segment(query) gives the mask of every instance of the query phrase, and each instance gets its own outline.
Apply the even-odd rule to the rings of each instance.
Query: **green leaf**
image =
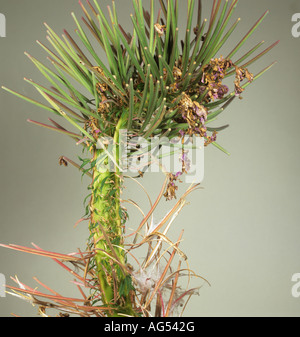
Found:
[[[130,98],[129,107],[128,121],[127,128],[129,130],[131,129],[133,118],[135,106],[134,108],[134,98],[135,94],[133,86],[133,80],[132,78],[130,79],[129,90],[130,90],[129,93]]]
[[[136,58],[136,57],[130,46],[128,44],[125,38],[118,27],[116,27],[116,31],[122,41],[124,46],[130,57],[130,61],[134,64],[139,74],[143,81],[145,80],[145,76],[143,71],[140,65],[140,64]]]
[[[257,21],[244,37],[241,40],[236,46],[228,55],[226,58],[231,59],[237,52],[247,40],[254,32],[258,27],[267,15],[269,12],[270,11],[266,11]]]
[[[44,109],[52,112],[56,114],[56,115],[60,115],[59,112],[54,109],[43,104],[39,102],[21,94],[17,92],[7,88],[3,86],[2,85],[2,89],[3,89],[8,92],[11,93],[16,96],[26,101]]]
[[[217,148],[223,152],[228,155],[230,155],[230,153],[219,144],[216,142],[212,142],[211,144],[215,146]]]

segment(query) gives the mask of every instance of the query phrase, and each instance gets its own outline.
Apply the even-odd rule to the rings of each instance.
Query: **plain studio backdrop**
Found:
[[[205,174],[201,189],[192,194],[172,230],[174,237],[184,228],[184,239],[180,247],[188,257],[189,267],[210,282],[211,286],[199,280],[199,295],[191,298],[184,316],[298,316],[300,312],[300,299],[292,295],[292,275],[300,273],[299,172],[300,116],[299,63],[300,39],[292,36],[292,15],[300,12],[300,3],[296,0],[279,1],[269,0],[240,0],[233,19],[241,18],[238,27],[224,50],[224,57],[266,10],[271,12],[239,53],[240,54],[264,39],[266,46],[280,39],[278,46],[248,69],[255,74],[275,60],[277,64],[262,77],[246,89],[242,100],[236,99],[214,124],[218,126],[229,123],[230,127],[218,135],[218,142],[230,152],[229,157],[212,146],[205,148]],[[0,242],[30,246],[32,242],[47,250],[69,253],[79,248],[84,249],[88,235],[87,223],[83,223],[74,228],[74,224],[84,213],[83,200],[87,194],[88,178],[81,179],[81,175],[75,168],[58,166],[58,157],[64,154],[75,161],[79,152],[74,143],[65,137],[26,123],[26,118],[46,122],[50,114],[1,90],[0,95],[1,158],[0,167]],[[36,39],[46,43],[46,29],[42,22],[46,22],[60,35],[65,27],[74,36],[75,24],[70,14],[73,10],[79,18],[81,10],[77,0],[0,0],[0,12],[6,16],[6,37],[0,38],[0,84],[34,98],[40,99],[34,88],[24,81],[26,76],[44,84],[44,78],[24,54],[24,50],[43,62],[47,62],[45,53],[36,43]],[[0,248],[0,273],[9,285],[14,285],[9,276],[17,275],[20,280],[34,288],[38,285],[31,277],[36,277],[63,295],[79,297],[79,292],[71,282],[72,277],[49,259]],[[0,316],[8,316],[12,313],[22,316],[36,316],[37,308],[10,295],[0,298]],[[153,200],[160,190],[163,176],[152,172],[141,180]],[[127,181],[125,194],[137,201],[146,212],[149,206],[146,197],[134,183]],[[131,0],[116,0],[120,21],[130,30]],[[185,25],[186,0],[181,0],[182,27]],[[204,15],[208,15],[213,1],[203,0]],[[161,218],[171,205],[167,202],[156,218]],[[110,4],[110,0],[100,0],[103,7]],[[130,219],[132,224],[138,219],[133,215]],[[144,0],[146,8],[150,4]]]

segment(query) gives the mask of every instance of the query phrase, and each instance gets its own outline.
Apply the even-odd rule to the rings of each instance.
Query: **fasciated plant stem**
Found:
[[[151,302],[156,301],[154,315],[165,317],[174,313],[184,297],[196,293],[196,288],[183,291],[177,284],[178,277],[185,276],[178,265],[176,273],[170,265],[175,254],[186,257],[165,235],[184,204],[183,199],[198,186],[192,186],[154,229],[154,220],[137,246],[135,236],[130,250],[148,244],[149,250],[145,260],[135,270],[127,263],[124,245],[124,231],[127,215],[121,205],[122,176],[119,153],[121,146],[120,131],[126,128],[130,137],[143,137],[150,145],[144,148],[130,138],[130,144],[136,144],[124,157],[126,161],[133,154],[139,159],[151,154],[151,161],[143,167],[143,161],[139,162],[141,178],[147,165],[156,163],[167,176],[158,198],[153,205],[147,192],[151,208],[138,227],[138,231],[146,224],[150,216],[154,219],[154,211],[163,195],[169,201],[175,199],[178,187],[175,183],[180,176],[188,173],[191,161],[182,149],[179,160],[183,166],[178,172],[166,172],[161,160],[167,155],[152,156],[154,148],[160,150],[166,138],[170,141],[170,164],[176,152],[174,138],[182,139],[182,146],[187,138],[192,144],[194,137],[205,138],[204,146],[212,144],[223,152],[228,153],[217,141],[217,134],[229,125],[206,127],[212,122],[238,97],[244,92],[245,88],[266,72],[274,63],[254,75],[247,68],[277,45],[279,40],[256,55],[254,54],[265,41],[260,42],[235,60],[235,55],[259,26],[268,13],[262,15],[225,58],[217,54],[240,23],[240,17],[233,24],[229,24],[238,0],[213,0],[210,20],[202,19],[202,0],[159,0],[161,9],[155,14],[155,0],[150,0],[150,13],[144,8],[142,0],[132,0],[133,11],[130,16],[134,30],[128,34],[118,20],[115,1],[112,1],[112,9],[108,6],[108,19],[97,1],[87,0],[88,8],[79,0],[84,15],[82,19],[92,36],[87,35],[83,26],[72,11],[72,16],[76,24],[80,44],[65,29],[62,38],[45,22],[50,49],[41,42],[36,41],[46,52],[53,67],[49,67],[26,52],[27,56],[50,84],[50,88],[30,79],[24,80],[33,86],[47,103],[47,105],[8,88],[2,87],[6,91],[55,115],[76,130],[68,130],[60,122],[49,118],[50,125],[28,119],[30,123],[70,137],[88,153],[88,158],[78,158],[83,162],[81,166],[63,156],[59,160],[60,165],[66,166],[70,163],[92,179],[89,204],[81,221],[90,218],[87,257],[81,254],[80,258],[35,249],[34,253],[53,258],[63,265],[58,259],[69,262],[85,271],[84,276],[79,278],[92,293],[85,305],[79,306],[77,300],[55,297],[54,305],[49,302],[48,308],[66,309],[66,313],[78,311],[81,316],[139,316],[150,317],[151,313]],[[162,267],[169,250],[159,253],[163,243],[175,248],[161,274]],[[186,26],[182,26],[179,3],[186,3],[187,9]],[[36,304],[36,293],[32,296],[16,278],[21,293],[26,290],[25,300],[31,299]],[[113,151],[101,136],[113,138]],[[44,317],[47,304],[43,299],[39,312]],[[223,80],[233,77],[232,90]],[[103,49],[106,60],[97,51],[97,44]],[[196,27],[192,27],[194,13],[198,13]],[[158,240],[156,247],[152,248],[152,240]],[[155,261],[156,271],[149,265]],[[28,250],[15,245],[16,250]],[[157,232],[166,223],[166,229]],[[73,270],[66,268],[74,275]]]
[[[93,149],[93,161],[95,164],[93,170],[93,178],[91,187],[92,193],[90,204],[91,219],[90,222],[90,230],[95,252],[94,260],[96,267],[99,285],[101,289],[101,297],[103,304],[112,309],[107,311],[107,316],[117,316],[121,314],[136,316],[132,304],[131,298],[133,295],[133,290],[131,282],[131,278],[127,271],[126,264],[126,257],[123,239],[123,231],[124,217],[120,203],[121,180],[120,171],[118,166],[119,160],[119,131],[122,126],[123,119],[121,118],[115,130],[114,139],[114,152],[109,154],[114,158],[104,155],[107,149]],[[114,163],[114,169],[109,168],[109,162],[112,159]]]

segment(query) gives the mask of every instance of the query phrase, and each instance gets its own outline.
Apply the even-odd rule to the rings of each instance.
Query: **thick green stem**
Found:
[[[99,284],[101,288],[101,296],[103,304],[108,306],[113,309],[107,311],[107,316],[118,316],[119,314],[136,315],[132,306],[131,296],[132,296],[130,276],[126,270],[126,255],[123,246],[123,222],[122,211],[120,203],[120,195],[121,183],[120,174],[118,166],[119,158],[119,131],[122,126],[122,120],[121,118],[114,135],[114,154],[110,153],[114,158],[106,157],[105,161],[98,165],[99,158],[105,153],[105,149],[95,149],[93,159],[94,163],[92,189],[92,194],[90,206],[91,214],[90,229],[93,239],[95,254],[95,263],[97,270]],[[115,164],[113,172],[108,168],[108,163],[112,158]]]

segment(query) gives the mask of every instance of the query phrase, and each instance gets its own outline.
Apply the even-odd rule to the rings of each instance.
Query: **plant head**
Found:
[[[127,33],[121,24],[115,0],[105,15],[97,0],[91,1],[87,0],[85,5],[79,0],[84,16],[81,23],[72,12],[76,27],[77,40],[67,30],[61,37],[46,24],[48,45],[38,42],[48,55],[50,65],[46,65],[27,53],[26,54],[50,83],[50,87],[46,87],[32,80],[24,79],[36,88],[46,102],[42,103],[9,89],[4,89],[68,122],[72,129],[68,130],[50,117],[51,125],[29,120],[27,121],[70,137],[90,155],[80,166],[63,155],[59,160],[60,164],[66,166],[70,163],[92,178],[90,201],[87,207],[86,217],[90,220],[90,236],[88,252],[70,256],[48,252],[36,247],[30,250],[19,246],[8,246],[11,248],[51,257],[74,275],[64,262],[68,260],[84,272],[84,277],[76,274],[78,285],[90,288],[92,293],[81,306],[73,299],[66,300],[57,295],[51,298],[55,303],[47,306],[84,316],[98,315],[151,315],[151,303],[155,300],[155,316],[167,316],[173,314],[182,300],[196,292],[195,288],[183,290],[178,286],[178,279],[186,269],[189,276],[196,276],[189,268],[181,269],[181,261],[174,270],[171,266],[175,256],[186,259],[185,255],[178,247],[181,235],[176,243],[172,243],[166,236],[171,224],[185,204],[185,197],[198,186],[191,186],[159,223],[146,226],[163,195],[168,200],[176,198],[176,180],[189,170],[190,162],[183,150],[179,158],[183,168],[177,172],[166,172],[166,180],[156,200],[136,230],[126,238],[134,236],[132,243],[125,250],[123,230],[128,216],[120,204],[120,194],[123,177],[119,169],[120,159],[117,152],[110,152],[105,140],[111,138],[119,147],[120,131],[125,128],[130,139],[140,137],[149,142],[154,137],[171,139],[200,137],[206,146],[212,144],[226,153],[225,149],[216,142],[217,134],[228,126],[209,126],[246,88],[268,70],[274,63],[253,76],[250,66],[274,47],[278,42],[257,53],[264,41],[260,42],[237,58],[237,54],[269,12],[265,12],[227,55],[222,54],[222,48],[238,26],[240,19],[231,22],[238,0],[213,0],[209,19],[202,19],[202,0],[163,0],[155,1],[132,0],[133,12],[130,16],[132,31]],[[127,254],[145,244],[149,248],[144,261],[136,271],[127,263]],[[97,164],[100,158],[103,165],[110,159],[116,168],[114,174],[101,170]],[[181,22],[180,5],[184,2],[188,8],[184,31],[178,28]],[[34,295],[34,291],[16,280],[21,290],[25,292],[30,300],[40,304]],[[107,58],[101,58],[96,50],[100,45]],[[139,153],[139,143],[132,150],[135,154]],[[139,232],[145,227],[147,232],[143,235]],[[162,250],[163,244],[167,244],[169,249]],[[95,306],[101,300],[102,306]]]

